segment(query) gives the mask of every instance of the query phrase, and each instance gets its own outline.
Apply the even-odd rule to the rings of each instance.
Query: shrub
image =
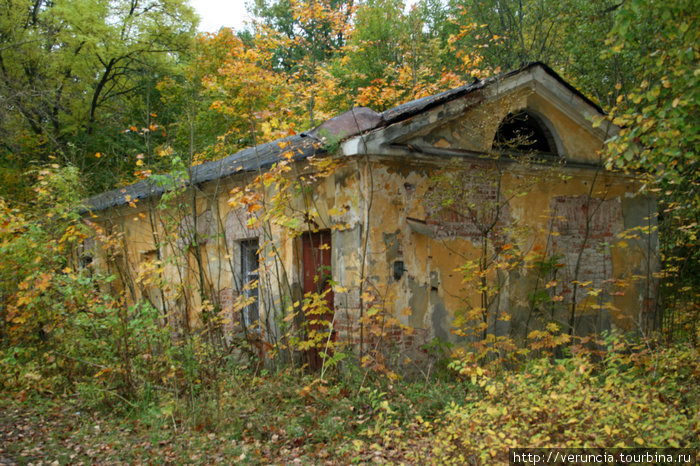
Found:
[[[519,372],[510,372],[496,379],[490,379],[484,373],[478,383],[483,388],[468,395],[466,405],[451,404],[445,412],[443,420],[436,428],[430,451],[440,462],[487,464],[507,462],[508,448],[565,447],[697,447],[698,421],[696,409],[699,392],[696,350],[688,347],[665,348],[653,353],[617,341],[612,343],[606,356],[599,362],[584,354],[561,360],[535,359]]]

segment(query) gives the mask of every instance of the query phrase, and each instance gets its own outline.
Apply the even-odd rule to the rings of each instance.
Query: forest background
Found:
[[[57,411],[55,399],[96,411],[92,418],[119,413],[100,422],[118,423],[133,418],[127,441],[154,431],[173,455],[188,454],[171,441],[180,436],[218,452],[261,458],[281,454],[293,457],[341,451],[345,459],[410,459],[412,455],[484,461],[512,445],[697,446],[698,231],[698,56],[697,3],[691,0],[558,0],[420,0],[408,11],[400,0],[303,0],[255,1],[249,5],[254,21],[245,30],[196,35],[196,15],[184,0],[9,0],[0,5],[0,246],[0,358],[5,375],[5,428],[26,414],[26,398],[45,401],[47,411]],[[186,166],[220,158],[251,146],[304,131],[354,106],[367,106],[377,111],[532,63],[541,60],[610,113],[608,117],[624,130],[609,142],[603,157],[607,169],[640,172],[647,190],[658,197],[661,258],[660,316],[652,335],[608,336],[606,357],[556,352],[518,367],[478,369],[464,374],[449,367],[449,353],[436,350],[442,369],[424,377],[424,386],[381,376],[359,363],[328,378],[277,369],[274,374],[256,364],[234,368],[202,343],[133,362],[138,345],[152,344],[153,321],[120,317],[117,306],[101,322],[123,338],[98,344],[83,332],[69,333],[84,309],[102,306],[103,302],[85,302],[91,282],[71,261],[71,252],[85,233],[75,209],[86,196],[172,171],[175,158]],[[30,447],[55,443],[63,456],[99,454],[97,447],[71,452],[67,446],[93,442],[111,446],[104,455],[119,454],[118,439],[88,438],[94,422],[60,414],[51,422],[67,422],[80,441],[37,434],[36,444],[14,443],[16,457],[31,458]],[[538,406],[535,394],[551,397],[549,379],[565,373],[551,406]],[[85,344],[84,353],[108,352],[103,361],[86,361],[64,346]],[[161,385],[145,376],[157,363],[171,368]],[[543,423],[557,425],[579,419],[564,436],[543,427]],[[252,406],[258,398],[275,399],[274,412]],[[641,406],[643,419],[632,427],[625,416]],[[515,415],[533,420],[521,428],[503,420]],[[587,410],[600,416],[595,426],[581,422]],[[354,420],[350,430],[334,428],[340,418]],[[610,410],[623,399],[631,412]],[[312,418],[297,411],[303,405],[317,413]],[[124,382],[125,365],[131,367],[133,380]]]

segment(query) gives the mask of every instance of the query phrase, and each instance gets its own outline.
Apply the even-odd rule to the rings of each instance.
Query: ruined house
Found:
[[[149,179],[90,198],[89,206],[97,223],[121,234],[123,249],[108,255],[98,247],[96,263],[119,274],[133,300],[147,299],[177,326],[203,327],[203,314],[217,317],[225,334],[250,334],[273,343],[305,319],[314,321],[307,331],[327,319],[334,340],[355,344],[373,339],[367,315],[381,312],[388,329],[382,336],[403,347],[416,347],[437,338],[458,343],[490,334],[526,338],[530,332],[556,322],[559,331],[580,334],[614,328],[633,329],[640,325],[654,300],[654,273],[656,265],[655,199],[640,193],[636,177],[603,169],[600,148],[620,130],[602,119],[603,111],[544,64],[534,63],[521,69],[407,103],[381,113],[358,107],[326,122],[311,131],[238,152],[223,159],[191,167],[189,177],[169,185]],[[318,292],[330,308],[323,315],[309,316],[300,311],[305,293]],[[144,280],[149,271],[157,270],[158,279]]]

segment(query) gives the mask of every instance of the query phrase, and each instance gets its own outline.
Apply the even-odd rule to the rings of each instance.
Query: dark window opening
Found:
[[[556,154],[556,146],[549,130],[540,122],[538,118],[524,111],[516,113],[511,113],[501,122],[495,136],[493,145],[494,149],[502,151],[527,152],[537,152],[551,154]]]
[[[91,266],[93,262],[93,255],[87,252],[80,255],[80,267],[83,268],[87,268]]]
[[[241,274],[244,286],[244,294],[250,298],[254,298],[254,301],[247,305],[242,311],[243,322],[246,328],[249,328],[259,320],[259,310],[258,301],[259,295],[258,290],[259,286],[252,286],[251,282],[259,280],[259,264],[258,251],[259,245],[257,239],[244,240],[240,242],[241,258]]]

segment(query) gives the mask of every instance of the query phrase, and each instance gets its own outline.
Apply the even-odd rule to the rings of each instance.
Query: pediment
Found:
[[[361,141],[348,140],[342,148],[347,155],[354,151],[363,153],[363,146],[369,154],[384,155],[427,154],[449,156],[489,154],[494,150],[494,138],[500,125],[508,115],[524,111],[535,116],[551,136],[552,152],[568,162],[591,164],[599,164],[599,152],[606,140],[618,132],[618,128],[606,121],[599,125],[594,125],[594,121],[604,116],[602,110],[567,84],[552,71],[542,65],[533,65],[520,71],[496,78],[476,87],[471,91],[416,114],[404,120],[389,125],[361,137]]]

